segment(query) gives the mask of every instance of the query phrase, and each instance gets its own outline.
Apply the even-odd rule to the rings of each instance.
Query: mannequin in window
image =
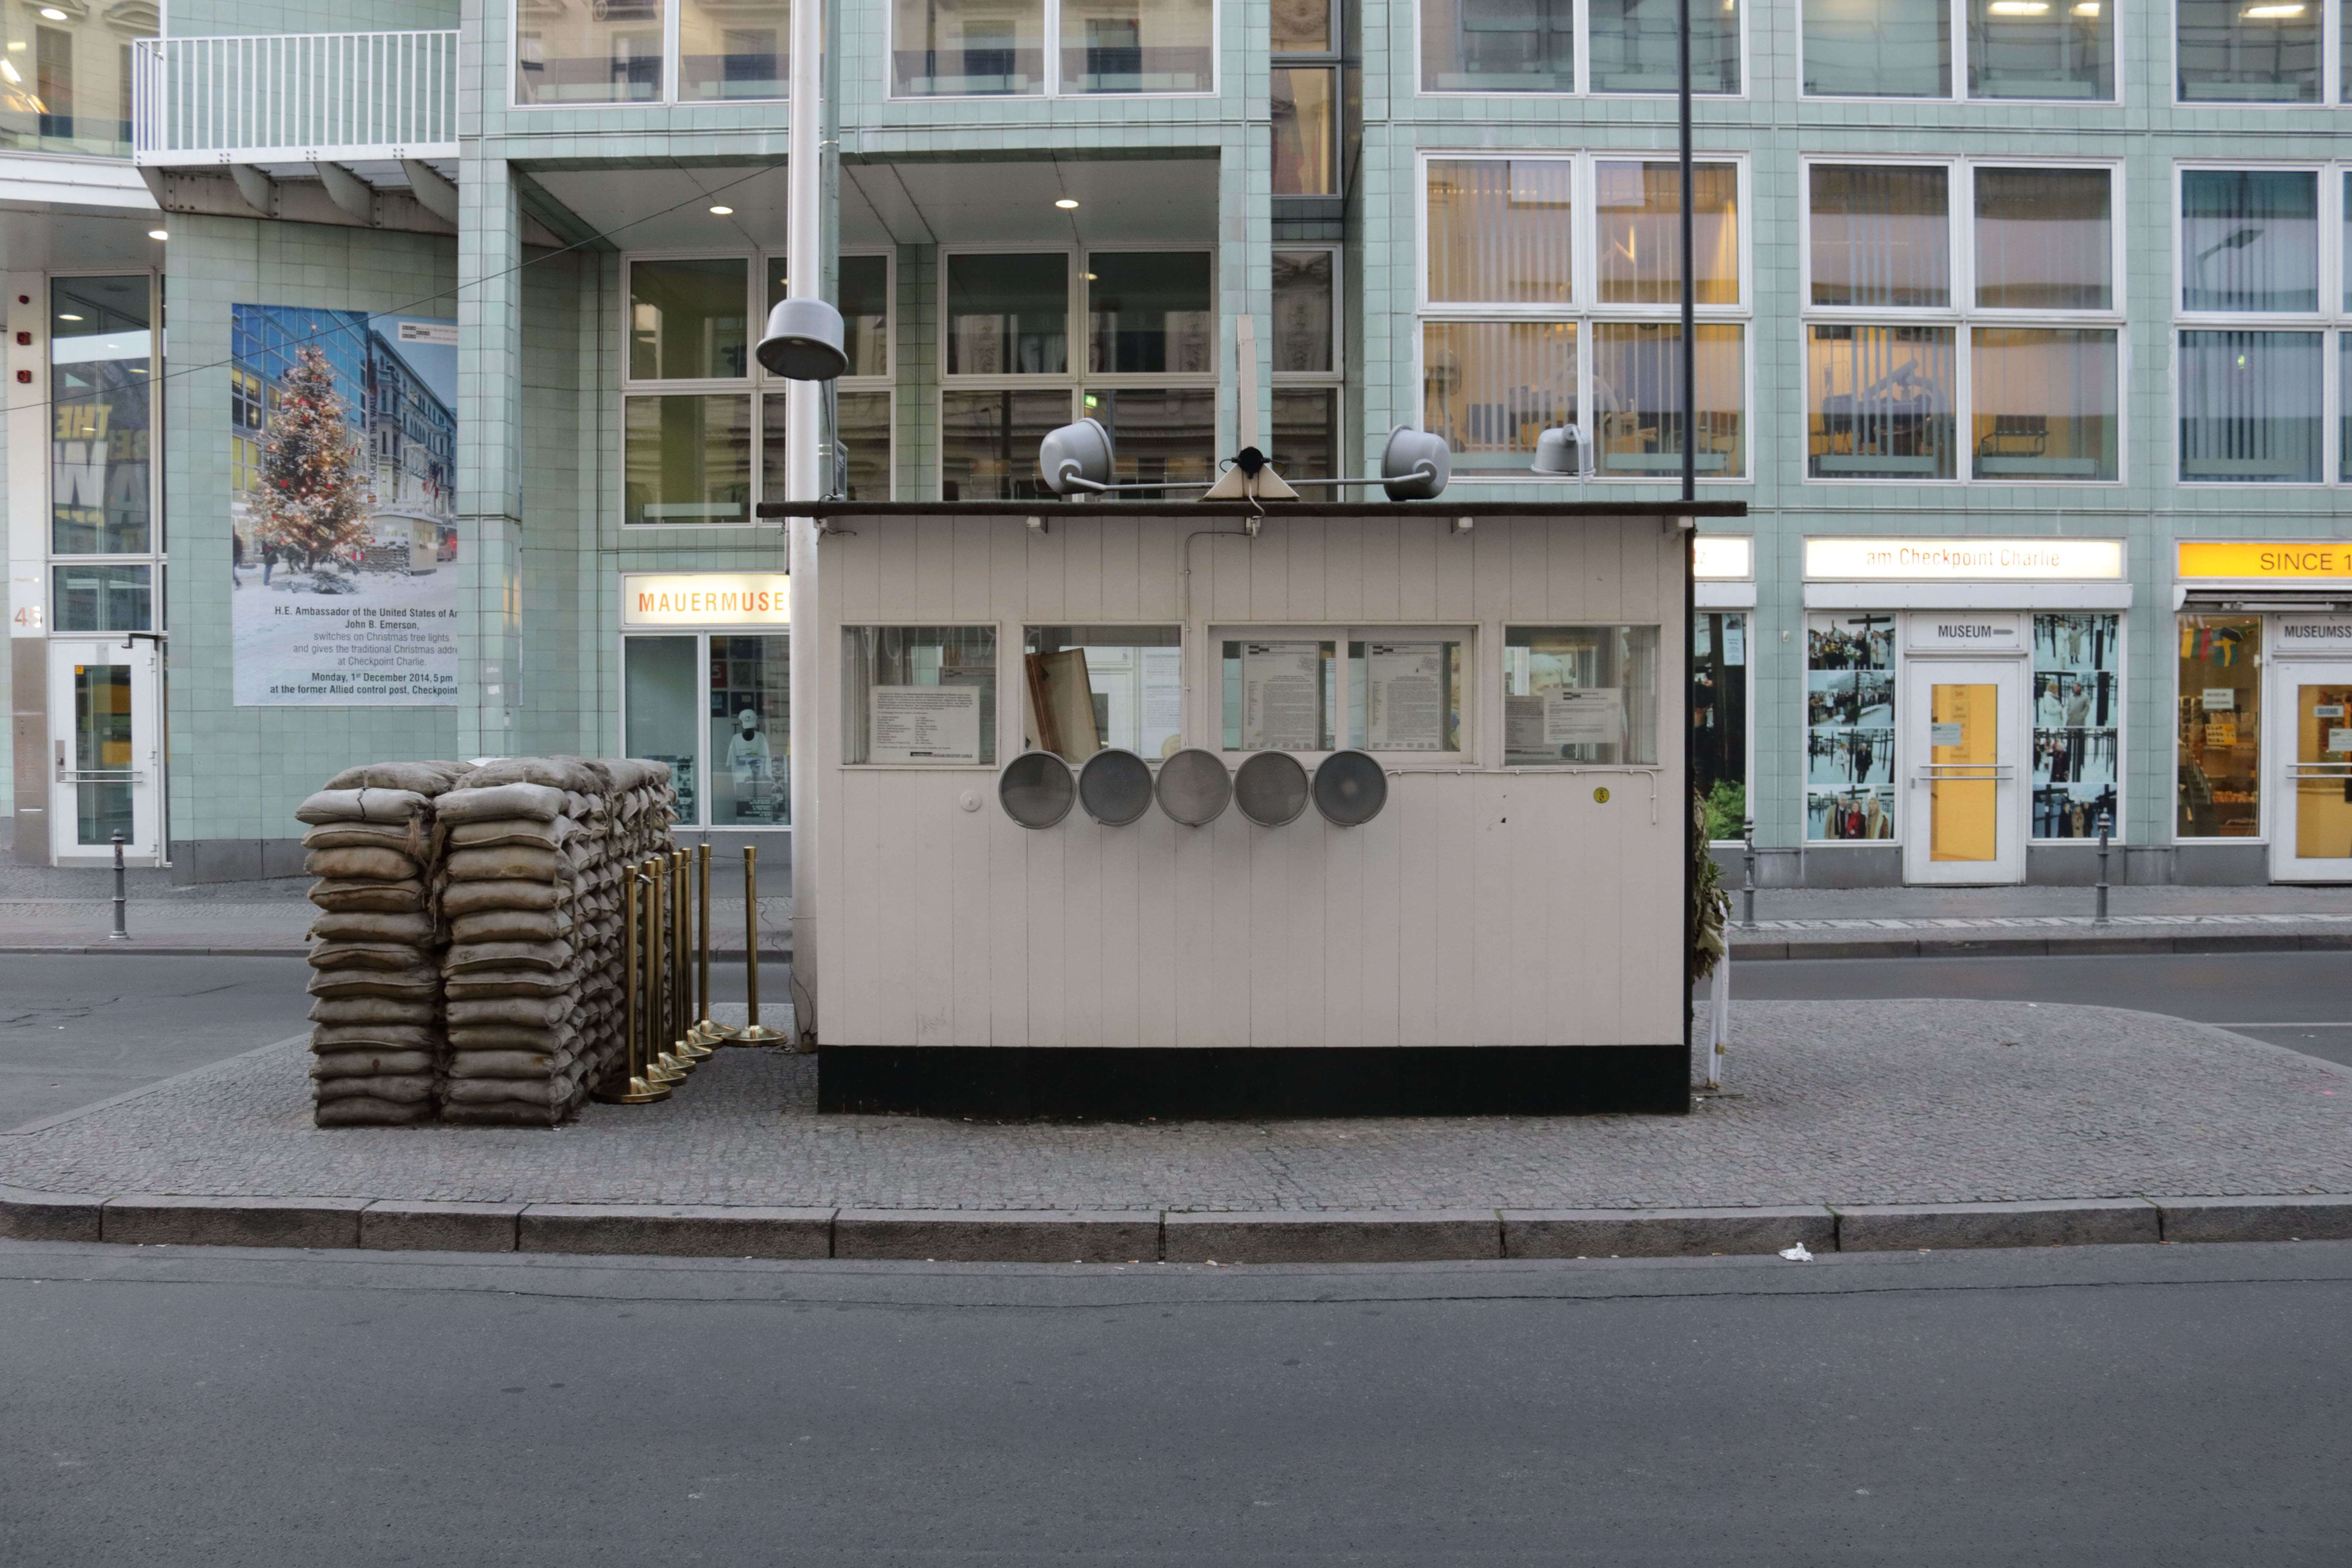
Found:
[[[738,730],[729,740],[728,763],[733,781],[739,819],[752,816],[772,774],[772,761],[769,739],[760,729],[756,710],[746,707],[738,713]]]

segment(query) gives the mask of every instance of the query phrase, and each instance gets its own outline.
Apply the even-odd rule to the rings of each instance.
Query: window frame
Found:
[[[1949,65],[1952,91],[1942,95],[1900,94],[1815,94],[1805,92],[1803,0],[1799,0],[1794,27],[1797,98],[1800,102],[1855,104],[1916,103],[1957,103],[2105,109],[2124,107],[2129,100],[2130,39],[2118,0],[2103,0],[2116,13],[2111,15],[2113,47],[2113,95],[2105,99],[2048,98],[1973,95],[1969,91],[1969,0],[1941,0],[1946,6],[1952,45]],[[1867,161],[1841,158],[1838,162]]]
[[[1341,477],[1348,469],[1346,456],[1351,432],[1348,421],[1348,371],[1345,294],[1345,247],[1341,242],[1272,243],[1268,250],[1288,252],[1319,251],[1330,255],[1332,342],[1331,369],[1322,372],[1273,370],[1269,374],[1269,414],[1273,390],[1315,390],[1331,395],[1337,443],[1333,457],[1336,472],[1330,476],[1294,475],[1290,477]],[[1266,345],[1270,360],[1273,347],[1273,325],[1268,323]],[[1272,438],[1272,426],[1269,418],[1268,436]]]
[[[2164,623],[2170,638],[2168,683],[2170,699],[2168,752],[2171,766],[2171,785],[2166,792],[2167,819],[2162,843],[2200,845],[2259,845],[2268,848],[2273,831],[2273,781],[2270,765],[2272,743],[2268,737],[2274,612],[2222,610],[2183,604],[2171,609]],[[2256,833],[2251,836],[2182,835],[2179,831],[2179,773],[2186,756],[2180,716],[2184,693],[2178,647],[2182,618],[2233,615],[2256,620],[2262,626],[2262,645],[2257,657],[2265,660],[2255,668],[2255,686],[2262,707],[2256,749]]]
[[[1596,410],[1592,393],[1597,328],[1605,324],[1680,324],[1680,302],[1649,303],[1604,302],[1599,299],[1598,165],[1605,163],[1672,163],[1673,153],[1638,149],[1517,150],[1423,147],[1417,153],[1412,197],[1415,205],[1414,307],[1410,369],[1417,424],[1425,404],[1426,327],[1444,323],[1528,322],[1574,325],[1578,335],[1577,411],[1587,451],[1596,450]],[[1436,162],[1545,162],[1570,163],[1570,297],[1560,303],[1438,301],[1430,300],[1430,165]],[[1757,483],[1754,420],[1757,347],[1752,161],[1748,152],[1694,150],[1694,164],[1729,164],[1735,169],[1738,301],[1734,305],[1694,303],[1694,326],[1735,325],[1741,329],[1741,471],[1738,476],[1698,474],[1700,484],[1745,485]],[[1561,477],[1462,468],[1454,482],[1561,484]],[[1672,474],[1613,474],[1595,471],[1584,484],[1657,484],[1673,482]]]
[[[926,621],[858,619],[842,622],[828,628],[839,649],[849,633],[923,627],[990,631],[993,637],[992,682],[983,711],[983,726],[993,723],[994,759],[978,762],[885,763],[847,761],[851,726],[859,721],[847,683],[852,666],[845,655],[839,657],[839,679],[833,690],[841,702],[838,731],[834,743],[839,748],[834,766],[846,772],[951,773],[995,774],[1021,752],[1008,750],[1005,711],[1007,633],[1025,626],[1023,621],[951,618]],[[1026,724],[1025,695],[1014,699],[1021,726]]]
[[[2352,205],[2346,202],[2345,183],[2352,177],[2352,160],[2182,158],[2174,160],[2169,183],[2170,284],[2167,344],[2173,374],[2167,378],[2172,462],[2166,479],[2178,488],[2242,495],[2352,489],[2352,478],[2345,474],[2343,358],[2352,352],[2352,302],[2346,299],[2347,281],[2352,281],[2352,247],[2345,245],[2344,226]],[[2320,478],[2316,480],[2240,480],[2184,478],[2181,472],[2180,423],[2184,408],[2180,373],[2182,335],[2191,331],[2271,331],[2315,335],[2320,342]],[[2187,279],[2183,264],[2185,178],[2190,172],[2312,173],[2316,182],[2315,252],[2317,310],[2311,311],[2190,311],[2185,308]],[[2307,110],[2327,105],[2292,105]],[[2341,11],[2341,4],[2329,5],[2331,14]]]
[[[1202,694],[1198,714],[1186,713],[1188,743],[1211,751],[1234,768],[1256,751],[1224,745],[1223,643],[1227,641],[1310,641],[1333,643],[1333,747],[1282,751],[1311,773],[1337,751],[1360,750],[1379,760],[1389,773],[1457,773],[1466,770],[1502,771],[1499,762],[1487,754],[1486,710],[1489,685],[1499,694],[1499,658],[1491,682],[1481,645],[1491,623],[1475,621],[1394,623],[1332,622],[1225,622],[1212,620],[1191,623],[1201,629],[1195,690]],[[1462,644],[1463,687],[1460,748],[1453,751],[1393,751],[1354,746],[1350,738],[1350,641],[1447,640]]]
[[[1755,797],[1758,730],[1756,698],[1758,658],[1757,627],[1761,607],[1752,601],[1744,605],[1697,605],[1691,613],[1695,630],[1696,617],[1713,616],[1743,617],[1744,658],[1742,680],[1745,725],[1741,760],[1743,793],[1747,801],[1746,819],[1757,819]],[[1695,655],[1685,649],[1684,684],[1686,690],[1696,667]],[[1744,579],[1697,579],[1700,584],[1710,582],[1734,583],[1751,588],[1755,586],[1751,556],[1751,575]],[[1743,846],[1742,838],[1709,839],[1710,846]],[[1691,749],[1685,736],[1685,752]]]
[[[2129,395],[2133,366],[2128,320],[2126,187],[2122,157],[1805,153],[1799,158],[1798,281],[1800,374],[1807,390],[1801,418],[1799,483],[1836,488],[1863,485],[2122,488],[2131,481],[2133,458]],[[1822,477],[1811,473],[1811,329],[1817,324],[1943,327],[1954,331],[1953,415],[1959,457],[1952,478],[1890,476]],[[2105,331],[2116,336],[2116,474],[2111,479],[2068,478],[2051,475],[1974,477],[1974,333],[1978,328]],[[1947,258],[1950,303],[1942,307],[1822,305],[1813,303],[1811,173],[1816,166],[1941,167],[1947,171]],[[1979,169],[2105,170],[2108,176],[2110,306],[2099,310],[1981,307],[1976,304],[1976,175]]]
[[[2116,618],[2117,637],[2115,676],[2117,696],[2116,716],[2115,806],[2111,841],[2120,846],[2130,841],[2128,828],[2132,780],[2130,744],[2132,725],[2129,700],[2133,679],[2131,634],[2134,611],[2131,607],[2044,606],[2022,609],[2029,645],[2024,661],[2028,721],[2026,728],[2030,753],[2037,725],[2032,710],[2034,672],[2032,643],[2035,619],[2044,616],[2113,616]],[[2039,837],[2034,830],[2032,770],[2035,759],[2029,754],[2022,773],[2027,817],[2024,840],[2028,845],[2072,846],[2095,842],[2095,835],[2088,838]]]
[[[149,567],[150,629],[159,631],[167,627],[163,570],[169,560],[168,520],[165,509],[166,345],[163,268],[149,267],[57,268],[41,273],[36,297],[39,312],[37,391],[42,418],[39,496],[40,567],[42,579],[37,607],[43,622],[34,633],[83,637],[121,635],[113,633],[59,632],[55,584],[58,567],[76,565],[141,565]],[[148,549],[142,552],[58,552],[55,517],[58,464],[55,458],[55,282],[72,279],[145,277],[148,283],[150,353],[148,358]],[[269,383],[263,382],[261,390],[266,420]]]
[[[1595,89],[1591,86],[1591,31],[1589,0],[1575,0],[1572,37],[1574,86],[1570,90],[1489,89],[1433,89],[1424,86],[1423,63],[1426,0],[1412,0],[1412,24],[1411,65],[1414,98],[1444,100],[1585,98],[1675,100],[1675,91]],[[1739,89],[1733,93],[1706,92],[1694,86],[1693,98],[1721,101],[1746,100],[1755,96],[1750,18],[1755,0],[1740,0],[1738,33]]]
[[[1038,727],[1025,666],[1031,634],[1051,626],[1079,626],[1100,629],[1160,633],[1173,629],[1176,634],[1180,677],[1177,740],[1180,750],[1189,745],[1191,710],[1185,688],[1190,683],[1182,679],[1193,651],[1192,626],[1181,621],[1117,618],[1089,621],[1032,621],[1024,619],[1008,624],[1020,629],[1016,657],[1024,661],[1015,675],[1019,690],[1013,711],[1018,722],[1021,748],[1011,754],[1017,756],[1034,748],[1031,741]],[[1164,757],[1137,752],[1155,775]],[[1087,758],[1070,764],[1074,769],[1083,766]],[[1000,654],[1000,689],[1004,679]],[[1167,645],[1129,645],[1141,647],[1161,647]],[[1106,745],[1101,750],[1118,749]],[[1000,738],[1000,752],[1004,749]]]
[[[681,99],[677,91],[681,75],[682,0],[657,0],[663,10],[662,92],[654,98],[641,100],[625,100],[558,103],[525,101],[520,92],[522,60],[520,47],[521,26],[520,0],[508,0],[507,12],[509,54],[512,57],[505,73],[508,88],[506,109],[523,111],[687,110],[696,111],[744,104],[770,104],[789,102],[788,91],[771,98]],[[788,52],[792,37],[792,17],[788,8],[783,36]],[[814,0],[787,0],[788,6]]]
[[[698,822],[677,822],[678,828],[707,835],[715,832],[792,835],[795,824],[745,824],[714,825],[711,821],[711,779],[708,702],[711,637],[749,636],[784,637],[790,659],[791,626],[757,625],[736,627],[718,626],[642,627],[620,632],[616,705],[619,734],[625,748],[628,719],[627,644],[631,641],[688,637],[696,641],[696,679],[701,704],[695,716]],[[791,760],[787,748],[786,765],[789,789]]]
[[[2320,61],[2320,94],[2315,102],[2293,102],[2259,99],[2191,99],[2181,96],[2181,49],[2179,0],[2168,0],[2168,47],[2165,56],[2168,70],[2168,102],[2179,108],[2321,112],[2352,104],[2346,93],[2352,86],[2342,69],[2344,7],[2341,0],[2323,0],[2319,45]],[[2248,163],[2236,163],[2230,166],[2253,167]]]
[[[1037,0],[1043,9],[1041,44],[1044,59],[1044,86],[1035,93],[898,94],[894,80],[896,5],[884,0],[884,37],[879,63],[879,97],[889,103],[1053,101],[1058,100],[1094,101],[1174,100],[1212,99],[1220,96],[1223,87],[1222,45],[1226,0],[1210,0],[1210,85],[1203,90],[1122,93],[1067,91],[1062,86],[1061,13],[1064,0]]]

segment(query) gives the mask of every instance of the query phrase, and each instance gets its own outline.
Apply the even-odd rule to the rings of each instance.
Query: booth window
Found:
[[[1063,626],[1027,628],[1024,640],[1024,673],[1028,699],[1027,748],[1051,751],[1077,764],[1105,748],[1120,748],[1156,762],[1181,746],[1182,667],[1180,629],[1176,626]]]
[[[844,630],[845,761],[849,764],[993,765],[996,761],[996,635],[993,627],[964,626],[851,626]]]
[[[1506,765],[1646,765],[1657,763],[1659,632],[1655,626],[1507,626],[1504,646],[1504,755]]]
[[[1221,639],[1223,749],[1230,752],[1283,751],[1311,752],[1333,750],[1338,725],[1339,677],[1335,668],[1337,641],[1311,635],[1274,632],[1261,637]]]
[[[1694,618],[1691,657],[1691,735],[1695,784],[1706,804],[1708,838],[1723,840],[1741,838],[1747,810],[1748,616],[1745,612],[1699,611]]]
[[[2320,239],[2320,170],[2181,169],[2178,315],[2179,474],[2183,482],[2321,483],[2328,476],[2323,409],[2328,334],[2321,328],[2352,320],[2352,306],[2335,279],[2323,279]]]
[[[1892,839],[1895,836],[1895,616],[1866,613],[1807,616],[1806,753],[1806,836],[1812,840]]]
[[[1433,93],[1576,92],[1579,58],[1588,62],[1582,89],[1596,93],[1673,93],[1677,88],[1676,7],[1664,0],[1591,0],[1580,48],[1574,0],[1421,0],[1421,90]],[[1741,11],[1737,0],[1718,0],[1690,6],[1692,87],[1697,94],[1735,94],[1740,91]]]
[[[1822,163],[1808,165],[1808,479],[2113,482],[2120,477],[2120,300],[2115,279],[2114,169],[1954,163]],[[1958,256],[1973,256],[1972,286],[1961,287]]]
[[[2120,776],[2121,616],[2114,614],[2036,614],[2032,625],[2033,797],[2032,837],[2042,839],[2096,838],[2102,815],[2120,835],[2117,786]]]
[[[1679,169],[1670,161],[1554,155],[1509,158],[1433,158],[1427,163],[1422,340],[1423,425],[1447,440],[1456,472],[1465,477],[1526,476],[1542,429],[1579,425],[1594,442],[1596,478],[1654,481],[1679,471],[1685,442],[1696,437],[1697,474],[1711,480],[1745,478],[1746,289],[1739,163],[1703,162],[1694,171],[1697,418],[1687,417],[1680,381]],[[1576,257],[1595,256],[1595,276],[1580,277]]]
[[[1462,744],[1465,679],[1465,643],[1459,637],[1427,636],[1409,631],[1384,635],[1363,633],[1350,635],[1346,675],[1349,746],[1371,752],[1460,752]]]
[[[2178,787],[2176,837],[2183,838],[2254,837],[2260,835],[2260,731],[2262,681],[2263,620],[2259,616],[2179,615],[2178,618]]]

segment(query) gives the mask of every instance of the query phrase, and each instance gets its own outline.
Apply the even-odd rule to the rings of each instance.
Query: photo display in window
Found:
[[[1816,840],[1892,839],[1895,835],[1895,616],[1861,613],[1850,615],[1813,615],[1807,617],[1806,763],[1808,838]]]
[[[2113,614],[2045,614],[2034,616],[2032,652],[2033,774],[2032,836],[2037,838],[2095,838],[2102,815],[2119,828],[2116,789],[2119,762],[2120,685],[2120,616]]]
[[[2252,837],[2260,835],[2259,745],[2263,620],[2259,616],[2179,616],[2178,763],[2177,836],[2182,837]]]

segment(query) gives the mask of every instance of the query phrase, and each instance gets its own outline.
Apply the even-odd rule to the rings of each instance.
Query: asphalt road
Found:
[[[0,1243],[0,1561],[46,1565],[205,1564],[1115,1563],[2099,1564],[2339,1564],[2352,1558],[2352,1243],[1778,1258],[1335,1268],[999,1268],[134,1250]]]

